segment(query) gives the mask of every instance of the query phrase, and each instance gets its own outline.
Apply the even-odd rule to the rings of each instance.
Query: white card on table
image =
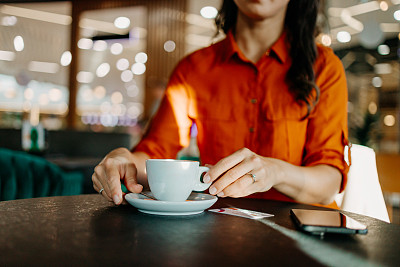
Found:
[[[229,208],[211,209],[209,211],[217,213],[230,215],[242,217],[252,219],[258,219],[275,216],[272,214],[249,210],[236,208],[230,207]]]

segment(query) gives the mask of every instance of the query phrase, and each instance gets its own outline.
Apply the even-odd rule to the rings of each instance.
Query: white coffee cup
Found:
[[[150,159],[146,161],[146,168],[148,181],[151,191],[155,198],[162,201],[170,201],[177,202],[184,201],[188,198],[192,191],[204,191],[212,184],[210,183],[206,184],[201,182],[201,175],[209,170],[209,167],[200,166],[198,161],[163,159]]]

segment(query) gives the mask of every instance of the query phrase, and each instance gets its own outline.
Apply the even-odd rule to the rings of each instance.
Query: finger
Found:
[[[234,182],[228,186],[222,191],[218,194],[218,196],[223,197],[236,197],[234,198],[243,197],[249,195],[255,192],[258,186],[254,181],[250,174],[245,174],[245,175],[238,179]]]
[[[104,190],[100,193],[107,201],[112,202],[114,201],[105,193],[105,190]],[[100,191],[102,189],[99,189],[99,193]]]
[[[105,168],[102,163],[101,165],[96,166],[94,170],[94,174],[92,176],[92,180],[94,184],[95,182],[99,190],[103,187],[104,191],[102,194],[105,198],[110,199],[111,199],[110,189],[107,182],[107,178]]]
[[[98,193],[100,189],[103,188],[98,178],[97,177],[96,173],[93,173],[92,176],[92,180],[94,189],[95,189]]]
[[[123,192],[123,200],[121,204],[124,205],[125,205],[129,204],[125,198],[126,195],[127,194]]]
[[[103,194],[104,190],[104,187],[100,184],[99,180],[95,177],[97,175],[93,174],[92,176],[93,186],[94,190],[95,190],[100,193],[100,190],[103,189],[103,192],[101,192],[101,195],[106,199],[109,201],[112,201],[112,199],[108,197],[106,193]]]
[[[244,176],[248,173],[253,170],[254,167],[250,160],[246,159],[228,171],[217,180],[210,188],[209,192],[212,194],[217,194],[224,190],[227,187],[233,183],[237,180]]]
[[[128,190],[132,192],[139,193],[142,191],[143,187],[142,185],[138,184],[137,179],[137,169],[135,164],[131,163],[129,164],[124,164],[123,169],[124,167],[123,173],[125,173],[124,178],[125,184]]]
[[[251,166],[244,161],[244,162],[240,163],[228,171],[213,184],[210,188],[210,193],[213,194],[217,194],[222,191],[228,186],[245,175],[250,171],[252,170],[252,166]]]
[[[210,178],[209,182],[213,182],[226,172],[244,160],[245,157],[249,156],[252,152],[246,148],[243,148],[226,157],[222,159],[210,169],[208,173],[204,176],[204,181],[209,180],[206,178]],[[208,175],[209,177],[206,176]]]
[[[107,186],[105,187],[105,191],[107,187],[108,188],[107,195],[113,200],[116,205],[119,205],[122,201],[121,179],[121,175],[118,169],[118,162],[114,159],[109,158],[109,159],[104,160],[105,171],[106,177],[106,182]]]

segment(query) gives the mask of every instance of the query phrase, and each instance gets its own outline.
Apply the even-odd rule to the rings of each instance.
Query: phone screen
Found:
[[[367,227],[359,222],[337,211],[310,210],[302,209],[292,209],[291,212],[292,215],[299,227],[305,231],[317,234],[325,233],[329,232],[336,233],[359,233],[363,234],[367,233]]]

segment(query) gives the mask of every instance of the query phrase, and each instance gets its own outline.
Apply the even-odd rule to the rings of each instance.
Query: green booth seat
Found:
[[[77,195],[82,193],[84,178],[82,173],[78,172],[65,172],[56,165],[43,158],[20,151],[16,151],[4,148],[0,148],[0,201],[19,199],[52,196]]]

